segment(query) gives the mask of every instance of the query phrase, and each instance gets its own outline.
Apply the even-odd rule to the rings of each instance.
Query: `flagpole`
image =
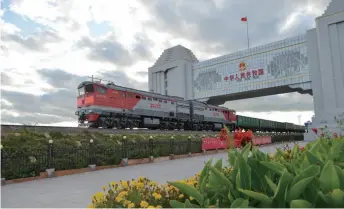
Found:
[[[246,21],[247,34],[247,38],[248,50],[250,48],[249,45],[249,39],[248,26],[248,18]]]

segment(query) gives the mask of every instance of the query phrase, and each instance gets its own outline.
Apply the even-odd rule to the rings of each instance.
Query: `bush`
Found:
[[[207,162],[202,171],[194,177],[185,181],[170,182],[166,185],[150,185],[151,181],[144,178],[127,182],[128,186],[115,186],[103,192],[96,195],[93,199],[92,207],[154,207],[193,208],[200,207],[204,208],[255,207],[274,208],[301,207],[305,208],[318,207],[344,207],[344,137],[330,140],[321,139],[310,143],[303,147],[295,146],[291,149],[282,150],[278,149],[274,156],[262,152],[249,143],[241,150],[231,149],[228,153],[228,161],[231,166],[222,168],[222,160],[217,161],[213,166],[211,161]]]
[[[219,207],[265,207],[270,208],[301,207],[305,208],[316,207],[344,207],[344,137],[331,140],[320,140],[307,144],[303,151],[296,145],[291,151],[283,152],[280,150],[272,157],[264,153],[253,147],[251,156],[249,156],[251,145],[250,143],[240,152],[236,150],[230,150],[229,154],[229,161],[233,169],[229,178],[217,167],[208,162],[202,171],[200,177],[199,182],[204,182],[198,189],[186,184],[175,182],[169,183],[179,189],[184,193],[195,198],[194,204],[201,207],[208,207],[212,205]],[[170,200],[171,205],[176,208],[186,207],[190,203],[177,200]],[[221,164],[220,161],[216,164]]]
[[[1,176],[7,180],[21,178],[38,176],[48,168],[55,168],[55,170],[64,170],[82,168],[86,168],[90,164],[96,164],[97,166],[114,165],[119,165],[122,158],[137,159],[149,157],[151,155],[155,157],[168,156],[171,154],[186,154],[190,152],[201,152],[201,148],[202,140],[200,135],[192,135],[189,142],[189,135],[175,135],[172,141],[172,134],[167,135],[159,134],[152,135],[150,134],[134,134],[126,135],[126,139],[123,139],[123,135],[119,135],[96,133],[69,134],[58,132],[42,133],[30,132],[26,130],[20,131],[22,132],[9,134],[2,136],[2,163]],[[51,152],[53,157],[49,157],[50,150],[48,148],[50,138],[53,142]],[[92,138],[93,144],[89,143]]]
[[[173,186],[168,184],[159,184],[144,177],[140,177],[129,181],[111,182],[108,186],[104,186],[103,191],[95,194],[92,198],[92,203],[87,207],[92,208],[137,208],[139,207],[144,208],[148,208],[152,207],[157,208],[171,208],[170,201],[171,199],[175,200],[184,201],[194,201],[194,198],[187,195],[181,192],[180,190]],[[182,183],[199,188],[199,174],[196,175],[186,180],[180,181],[178,182]],[[229,174],[231,168],[224,168],[223,171],[225,174]]]

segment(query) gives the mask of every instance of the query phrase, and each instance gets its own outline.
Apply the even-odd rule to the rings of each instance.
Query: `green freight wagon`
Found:
[[[290,123],[286,123],[286,132],[294,132],[294,124]]]
[[[249,129],[253,131],[255,131],[259,130],[259,119],[245,116],[237,115],[237,127],[240,128],[238,127],[245,129]]]
[[[304,133],[305,131],[305,126],[299,125],[294,125],[294,128],[295,132]]]
[[[269,132],[274,130],[275,128],[275,126],[274,121],[267,120],[263,119],[260,119],[260,129],[263,131],[269,131]]]
[[[286,125],[285,127],[285,123],[281,122],[277,122],[277,120],[275,123],[275,127],[276,131],[283,131],[281,132],[285,131]]]

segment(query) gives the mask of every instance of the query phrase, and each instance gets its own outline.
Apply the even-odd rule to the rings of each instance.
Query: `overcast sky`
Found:
[[[315,27],[314,18],[322,14],[330,0],[242,0],[238,1],[220,0],[129,0],[125,1],[107,0],[1,0],[0,16],[1,40],[0,44],[2,56],[0,60],[1,74],[1,123],[77,125],[77,118],[74,114],[76,107],[77,85],[91,75],[112,79],[118,84],[134,88],[148,90],[148,67],[152,66],[164,49],[180,44],[192,50],[200,61],[244,49],[247,45],[246,40],[246,30],[239,18],[247,16],[250,28],[250,43],[252,47],[305,33],[307,29]],[[269,119],[298,123],[298,115],[301,115],[301,123],[308,121],[313,114],[312,96],[293,93],[231,102],[226,104],[241,114]]]

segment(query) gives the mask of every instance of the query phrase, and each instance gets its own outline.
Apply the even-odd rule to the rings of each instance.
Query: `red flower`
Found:
[[[316,135],[318,133],[318,129],[316,128],[312,128],[312,130]]]
[[[241,128],[239,131],[234,133],[234,146],[237,147],[242,147],[246,145],[247,143],[252,142],[253,134],[251,130],[249,130],[246,132],[241,132]]]
[[[303,151],[304,151],[304,147],[300,147],[300,150]]]

